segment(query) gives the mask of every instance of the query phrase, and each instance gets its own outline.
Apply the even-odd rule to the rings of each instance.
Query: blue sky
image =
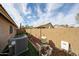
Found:
[[[3,6],[6,10],[16,23],[19,27],[20,23],[22,23],[22,25],[28,25],[37,26],[51,22],[53,24],[57,24],[61,25],[62,24],[66,24],[70,25],[77,24],[78,26],[78,21],[76,20],[76,16],[78,12],[79,14],[79,4],[75,3],[77,4],[73,3],[4,3],[2,4]]]

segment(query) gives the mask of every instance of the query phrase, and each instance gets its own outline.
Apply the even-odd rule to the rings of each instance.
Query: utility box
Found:
[[[24,52],[28,50],[28,37],[25,35],[17,37],[16,37],[9,40],[9,55],[19,55]]]
[[[61,48],[67,50],[65,51],[69,51],[69,43],[65,41],[61,41]]]

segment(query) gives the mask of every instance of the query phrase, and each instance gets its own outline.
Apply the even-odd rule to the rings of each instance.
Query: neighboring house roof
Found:
[[[50,28],[48,27],[53,28],[55,27],[50,23],[49,23],[36,27],[39,28]]]
[[[70,25],[66,25],[68,24],[64,25],[54,25],[54,28],[74,28],[74,26]]]
[[[6,19],[8,21],[13,24],[13,25],[17,27],[16,23],[14,22],[12,18],[11,18],[7,12],[0,3],[0,14],[2,14]]]

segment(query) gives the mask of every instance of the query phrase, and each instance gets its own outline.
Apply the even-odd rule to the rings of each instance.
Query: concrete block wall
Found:
[[[52,28],[46,29],[48,28],[40,29],[36,29],[32,28],[34,29],[26,29],[26,32],[31,34],[40,39],[40,38],[44,33],[46,36],[48,41],[51,40],[54,42],[57,48],[61,48],[61,41],[66,41],[71,45],[71,49],[74,53],[79,54],[79,45],[78,47],[79,43],[79,28]]]

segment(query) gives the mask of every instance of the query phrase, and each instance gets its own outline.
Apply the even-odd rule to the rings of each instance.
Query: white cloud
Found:
[[[76,17],[79,12],[79,4],[76,4],[74,8],[70,11],[70,14],[74,14],[73,15],[74,20],[75,18],[76,24],[79,24],[79,20],[77,19],[76,18]]]
[[[67,22],[67,24],[73,25],[74,23],[74,25],[77,24],[78,24],[76,18],[77,13],[79,13],[79,4],[77,4],[73,7],[74,8],[70,10],[68,15],[64,17],[66,18],[64,20],[68,21]]]
[[[59,12],[61,13],[57,13],[59,14],[52,18],[54,20],[51,20],[52,24],[60,24],[58,25],[66,24],[70,24],[68,25],[73,24],[75,24],[75,21],[72,14],[70,14],[67,16],[66,17],[63,13]]]
[[[73,26],[77,25],[76,16],[78,12],[79,14],[79,4],[76,4],[69,12],[67,15],[62,14],[64,13],[59,12],[56,16],[51,19],[54,19],[50,21],[54,24],[62,24],[75,25]]]
[[[22,6],[19,7],[23,8],[21,9],[24,14],[27,12],[26,6],[28,5],[26,4],[20,3],[22,4],[18,4]]]
[[[22,8],[21,9],[24,15],[25,14],[26,16],[26,14],[30,14],[32,12],[31,9],[27,9],[27,4],[26,3],[22,3],[18,5]],[[20,5],[21,5],[22,6],[20,6]]]
[[[62,6],[64,4],[58,3],[48,3],[47,6],[47,11],[48,13],[55,10],[56,9]]]
[[[59,4],[53,3],[55,4],[48,3],[46,9],[47,7],[46,12],[47,13],[43,13],[40,9],[38,4],[36,10],[37,10],[37,14],[39,17],[40,18],[35,21],[31,22],[30,21],[31,25],[36,26],[42,25],[50,22],[53,24],[69,24],[69,25],[73,24],[77,24],[76,17],[75,17],[78,12],[79,14],[79,4],[76,4],[73,8],[73,10],[72,8],[69,12],[68,10],[69,13],[66,15],[65,16],[62,12],[58,12],[56,16],[52,17],[49,17],[53,14],[54,14],[55,11],[53,10],[55,10],[62,6],[64,4]],[[13,4],[3,4],[6,9],[11,16],[18,25],[22,22],[23,22],[23,18],[20,14],[20,12],[16,10],[13,6]],[[22,12],[24,15],[29,14],[33,13],[32,12],[32,11],[29,7],[29,9],[26,8],[27,4],[21,3],[19,5],[18,3],[18,8],[19,6],[21,11],[22,9]],[[26,17],[30,19],[31,18],[32,20],[32,17],[30,16]],[[27,20],[26,19],[26,21],[27,21]]]
[[[2,4],[6,10],[15,22],[19,27],[21,25],[19,24],[23,22],[23,19],[19,12],[12,6],[14,5],[9,3],[7,4]]]
[[[55,9],[56,9],[62,6],[62,4],[58,5],[60,4],[54,4],[56,5],[52,4],[48,4],[48,8],[47,6],[48,10],[47,13],[43,13],[39,14],[40,18],[41,19],[38,19],[35,23],[34,21],[34,26],[37,25],[35,26],[40,25],[50,22],[53,24],[65,24],[72,25],[76,26],[74,25],[78,26],[77,23],[79,21],[76,21],[76,16],[78,12],[79,14],[79,4],[76,4],[70,11],[66,10],[69,12],[67,15],[63,15],[65,14],[61,12],[58,12],[56,16],[52,17],[49,16],[51,16]],[[41,12],[41,11],[40,10],[40,12]],[[52,10],[52,13],[51,12]]]
[[[47,3],[47,7],[46,11],[47,9],[46,13],[43,13],[40,9],[38,5],[37,12],[38,10],[38,15],[40,18],[32,24],[35,26],[37,26],[45,24],[51,22],[51,20],[54,20],[49,16],[51,16],[55,9],[56,9],[62,6],[64,4],[53,4],[49,3],[48,5]],[[51,14],[51,12],[52,12],[52,13]]]

